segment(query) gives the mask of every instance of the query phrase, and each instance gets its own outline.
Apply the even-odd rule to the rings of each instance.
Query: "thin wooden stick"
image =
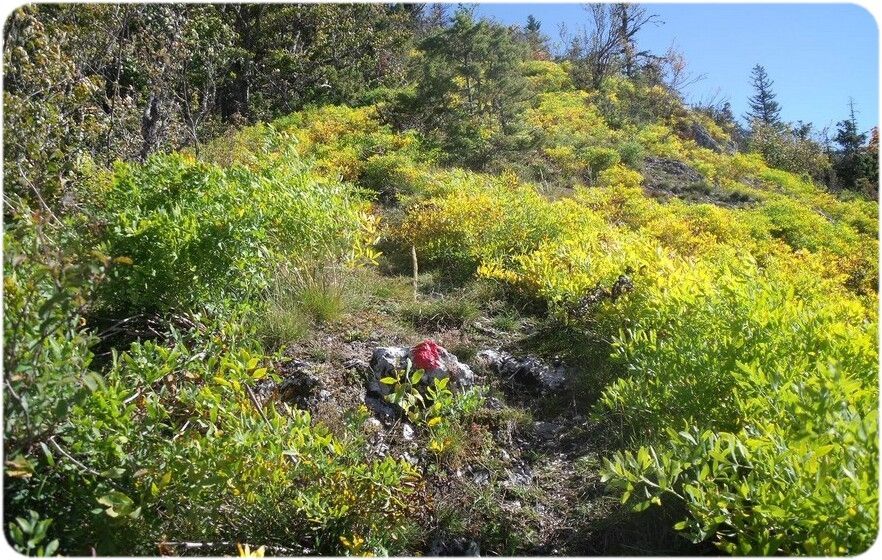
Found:
[[[100,476],[100,473],[90,468],[82,463],[76,459],[66,451],[59,445],[55,439],[55,436],[51,436],[48,440],[53,446],[57,451],[69,460],[78,467],[95,476]]]
[[[414,301],[418,300],[418,263],[416,251],[414,244],[411,248],[412,263],[413,269],[413,281]]]
[[[266,416],[259,402],[253,392],[251,388],[245,383],[245,387],[252,402],[257,409],[260,415],[266,423],[266,424],[271,426],[270,422]]]

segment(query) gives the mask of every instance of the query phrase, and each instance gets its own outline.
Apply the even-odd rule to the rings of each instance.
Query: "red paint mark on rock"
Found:
[[[429,372],[441,367],[442,364],[440,352],[440,347],[433,340],[427,339],[412,348],[411,355],[412,353],[414,367]]]

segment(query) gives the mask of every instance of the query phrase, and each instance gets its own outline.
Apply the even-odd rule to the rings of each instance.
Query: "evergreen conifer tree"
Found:
[[[756,64],[752,70],[751,79],[755,92],[753,96],[749,98],[749,104],[750,108],[744,117],[750,122],[758,121],[765,125],[772,126],[777,126],[781,124],[780,113],[780,107],[777,101],[775,101],[776,94],[771,90],[774,83],[769,77],[765,69],[762,65]]]

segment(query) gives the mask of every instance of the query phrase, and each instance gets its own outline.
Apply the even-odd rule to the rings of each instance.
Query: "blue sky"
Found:
[[[655,52],[663,53],[673,42],[685,55],[691,72],[706,75],[703,80],[691,86],[686,93],[691,102],[706,99],[719,90],[718,98],[728,98],[736,115],[741,116],[747,109],[747,97],[752,94],[749,79],[751,67],[760,62],[774,81],[773,89],[782,108],[782,118],[789,121],[801,120],[815,123],[817,129],[847,117],[849,97],[854,97],[860,129],[867,130],[878,124],[878,28],[872,15],[857,5],[843,4],[643,4],[648,11],[659,15],[664,24],[646,27],[638,36],[638,44]],[[508,24],[523,24],[530,13],[542,22],[542,31],[554,41],[558,40],[558,24],[563,21],[571,31],[588,20],[581,4],[486,4],[478,5],[477,14]]]

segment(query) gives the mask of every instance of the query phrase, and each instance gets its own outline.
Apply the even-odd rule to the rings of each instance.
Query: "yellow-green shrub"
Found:
[[[605,465],[606,477],[624,492],[623,499],[641,508],[672,499],[683,503],[691,516],[677,525],[696,540],[711,539],[727,552],[746,554],[804,553],[811,554],[852,554],[864,550],[876,538],[878,492],[875,472],[878,456],[876,419],[878,378],[875,317],[839,284],[820,278],[815,271],[789,267],[758,272],[750,265],[743,269],[713,276],[713,280],[681,289],[682,278],[659,295],[646,299],[652,310],[626,308],[621,311],[637,318],[617,342],[617,354],[631,374],[606,388],[599,409],[613,412],[653,444],[634,453],[619,453]]]
[[[563,66],[552,61],[534,60],[528,60],[522,64],[522,72],[527,77],[530,89],[540,93],[566,91],[573,88],[572,82],[569,74]]]
[[[431,264],[444,264],[457,271],[472,273],[483,260],[506,259],[535,247],[545,238],[556,235],[560,228],[554,217],[545,211],[547,203],[533,187],[520,184],[512,177],[496,179],[470,174],[472,185],[463,184],[461,189],[411,206],[404,222],[395,233],[404,242],[415,246],[419,255]]]
[[[172,332],[171,346],[146,342],[117,355],[97,389],[75,406],[57,442],[87,466],[84,470],[59,455],[56,461],[38,461],[33,482],[45,485],[42,509],[63,523],[56,528],[66,551],[85,553],[89,545],[101,553],[155,553],[155,543],[167,541],[215,542],[227,539],[289,548],[307,547],[334,555],[345,552],[339,537],[359,536],[374,553],[395,553],[397,533],[389,527],[402,527],[407,511],[404,500],[417,476],[407,463],[390,458],[375,460],[365,458],[359,431],[368,411],[354,413],[344,434],[335,435],[305,412],[270,401],[258,408],[253,397],[257,383],[269,380],[268,360],[247,333],[234,322],[224,322],[182,336]]]
[[[618,453],[606,466],[606,478],[640,509],[674,498],[685,506],[690,516],[676,527],[697,540],[711,539],[725,551],[756,554],[789,553],[838,554],[860,552],[873,540],[877,526],[875,470],[878,452],[876,442],[877,370],[875,290],[856,289],[844,253],[875,242],[842,222],[828,220],[803,200],[818,193],[811,185],[793,191],[794,198],[770,192],[755,208],[733,209],[676,202],[661,204],[642,193],[639,174],[616,165],[600,174],[598,187],[577,189],[574,197],[551,202],[514,185],[501,194],[484,185],[434,200],[442,217],[420,222],[423,240],[445,239],[444,244],[479,264],[478,273],[543,301],[559,319],[584,321],[596,337],[613,340],[613,356],[624,375],[604,388],[593,412],[623,430],[622,436],[646,445],[638,451]],[[504,223],[512,208],[529,208],[530,214],[551,215],[560,228],[545,229],[539,242],[517,243],[491,224]],[[748,157],[735,162],[749,174],[760,168]],[[613,296],[613,287],[625,275],[631,287]],[[713,155],[715,174],[726,168],[726,156]],[[860,217],[861,208],[838,207]],[[435,254],[443,262],[451,255]]]

